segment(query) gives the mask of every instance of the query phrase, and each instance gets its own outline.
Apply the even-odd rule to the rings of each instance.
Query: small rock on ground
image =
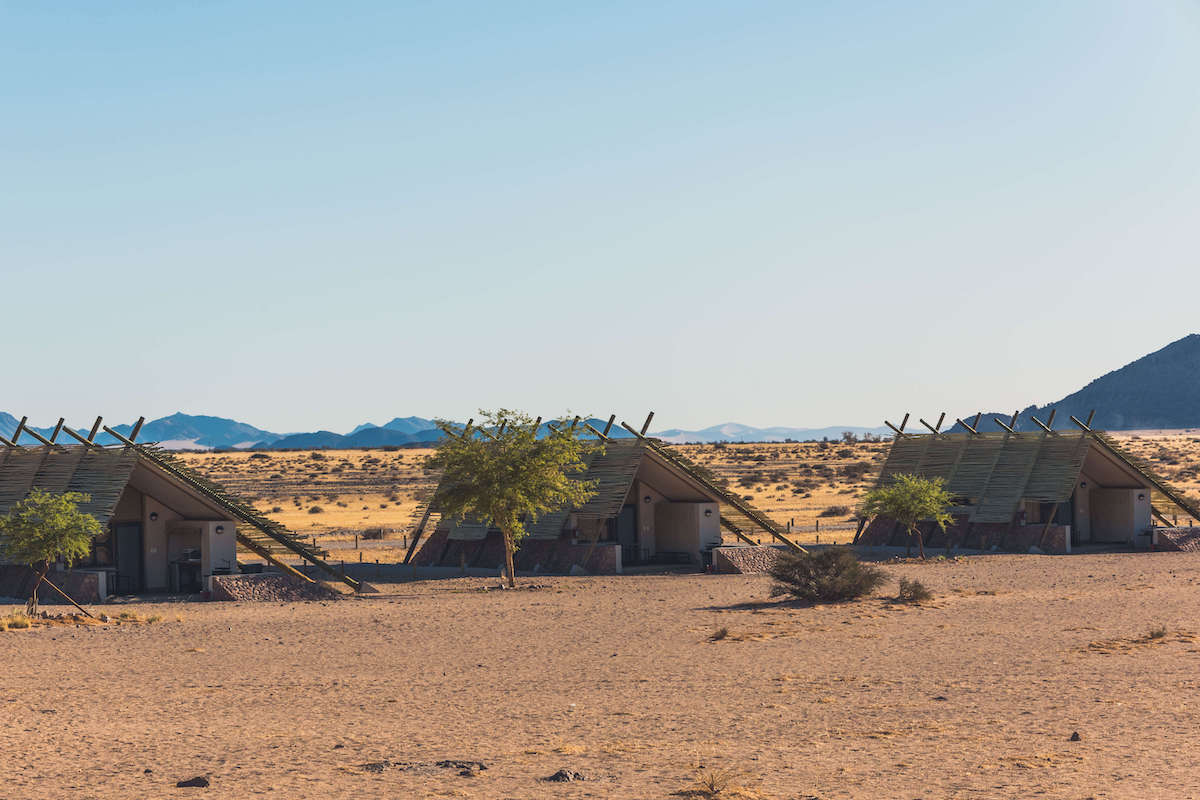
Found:
[[[191,779],[178,781],[176,785],[177,788],[208,788],[211,784],[209,778],[202,776],[198,776]]]
[[[576,771],[564,769],[560,769],[559,771],[543,780],[547,782],[567,782],[584,781],[588,779],[581,773]]]

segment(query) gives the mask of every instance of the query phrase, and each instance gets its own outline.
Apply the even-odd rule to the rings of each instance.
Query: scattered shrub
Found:
[[[933,593],[918,580],[910,580],[901,578],[899,592],[897,599],[898,602],[916,604],[929,601],[933,598]]]
[[[1165,625],[1161,625],[1150,629],[1147,635],[1147,639],[1152,640],[1163,639],[1167,634],[1167,629]]]
[[[309,514],[316,514],[323,513],[324,509],[318,505],[314,505],[309,508],[308,511]]]
[[[284,509],[280,506],[275,506],[271,508],[272,513],[279,513],[283,512]]]
[[[851,512],[850,507],[845,505],[835,505],[822,510],[818,515],[818,517],[835,517],[848,516]]]
[[[27,629],[31,627],[31,620],[28,616],[19,613],[15,613],[4,617],[0,618],[0,630],[13,629]]]
[[[887,578],[886,573],[877,567],[860,562],[850,548],[836,547],[814,552],[792,552],[781,554],[769,572],[775,583],[770,596],[789,595],[810,602],[836,602],[850,600],[869,594],[880,586]]]
[[[725,639],[729,634],[729,630],[727,627],[723,627],[713,633],[709,638],[709,642],[716,642]]]

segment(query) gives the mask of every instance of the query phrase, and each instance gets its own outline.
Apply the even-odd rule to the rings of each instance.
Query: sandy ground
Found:
[[[735,769],[750,798],[1196,798],[1200,769],[1195,757],[1200,649],[1191,632],[1200,626],[1200,554],[1147,553],[1057,557],[991,555],[941,563],[888,565],[893,578],[918,576],[939,596],[926,608],[890,605],[894,580],[877,597],[846,605],[803,608],[769,601],[766,577],[694,575],[524,579],[522,591],[485,591],[495,580],[467,579],[386,585],[381,595],[323,603],[135,605],[137,612],[166,616],[159,624],[100,628],[50,628],[0,633],[1,798],[270,797],[667,798],[692,788],[701,771]],[[447,759],[482,761],[488,769],[468,777],[433,763]],[[584,773],[584,783],[546,783],[538,780],[564,767]],[[211,789],[175,789],[176,780],[209,775]]]

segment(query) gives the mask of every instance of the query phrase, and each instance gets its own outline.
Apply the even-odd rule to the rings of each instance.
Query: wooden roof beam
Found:
[[[946,414],[942,412],[936,425],[931,425],[922,418],[919,418],[919,422],[931,431],[935,435],[940,434],[940,428],[944,421]]]
[[[130,433],[129,438],[131,442],[135,442],[145,422],[145,417],[142,415],[134,425]]]
[[[101,446],[69,427],[64,425],[62,430],[85,446],[90,447],[98,448]]]
[[[87,438],[87,443],[94,443],[95,438],[101,427],[102,420],[102,416],[98,416],[93,425]]]
[[[1035,416],[1031,415],[1030,419],[1037,425],[1046,433],[1053,433],[1052,429],[1048,425],[1044,423]]]
[[[993,418],[993,422],[1005,430],[1008,434],[1015,434],[1014,428],[1002,421],[998,418]]]
[[[0,435],[0,444],[1,444],[8,448],[17,449],[24,449],[19,445],[15,443],[7,438]]]
[[[602,434],[603,437],[607,437],[614,423],[616,416],[615,414],[611,414]]]
[[[977,428],[980,416],[978,413],[974,421],[974,425],[968,425],[962,418],[956,418],[956,422],[973,435],[979,435]]]
[[[11,439],[14,444],[18,444],[20,436],[26,427],[28,417],[23,416],[19,422],[16,429],[12,435]]]
[[[1094,409],[1090,411],[1086,422],[1081,421],[1073,415],[1069,415],[1070,420],[1085,432],[1092,432],[1091,425],[1095,415],[1095,411]]]
[[[654,411],[650,411],[646,419],[641,428],[640,435],[643,437],[645,437],[651,422],[654,416]]]
[[[46,446],[55,446],[52,442],[44,437],[36,431],[26,426],[23,431],[37,440],[42,444]]]
[[[58,437],[61,432],[66,418],[60,417],[50,437],[51,443],[56,443]]]
[[[585,428],[602,441],[608,441],[608,437],[589,423],[585,422],[584,425]]]

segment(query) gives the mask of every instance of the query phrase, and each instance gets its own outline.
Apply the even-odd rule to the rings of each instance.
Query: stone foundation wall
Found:
[[[1042,552],[1060,554],[1070,552],[1069,527],[1055,524],[1046,530],[1043,523],[1025,525],[998,523],[968,523],[966,516],[960,515],[955,517],[944,533],[930,522],[920,525],[926,549],[944,549],[948,536],[953,546],[969,549],[987,550],[996,549],[1008,552],[1028,552],[1031,546],[1037,546]],[[891,518],[875,518],[860,535],[858,544],[868,546],[907,546],[908,532]],[[916,547],[915,538],[911,545]]]
[[[767,546],[722,546],[713,549],[713,571],[719,573],[759,574],[768,572],[783,551],[783,547]]]
[[[1153,547],[1158,550],[1180,552],[1191,552],[1200,551],[1200,527],[1187,527],[1183,528],[1158,528],[1154,529]]]
[[[281,573],[260,573],[262,574],[215,575],[210,578],[211,599],[219,601],[268,601],[281,602],[311,600],[325,600],[337,597],[337,593],[321,585],[308,583],[293,576]]]
[[[81,604],[99,603],[102,599],[99,594],[99,576],[94,572],[73,571],[59,572],[52,570],[46,575],[48,579]],[[0,565],[0,597],[18,598],[23,600],[28,598],[37,579],[36,575],[29,567],[22,565]],[[67,604],[67,601],[51,588],[43,584],[38,591],[40,604]]]
[[[575,565],[589,573],[600,574],[614,574],[619,572],[620,556],[620,545],[599,542],[593,547],[588,543],[572,544],[568,536],[554,540],[524,539],[514,557],[517,570],[529,572],[569,573]],[[504,564],[505,556],[502,536],[498,533],[489,533],[484,539],[476,541],[449,540],[446,531],[435,531],[416,552],[411,562],[419,566],[434,566],[455,567],[464,564],[472,568],[499,568]]]

